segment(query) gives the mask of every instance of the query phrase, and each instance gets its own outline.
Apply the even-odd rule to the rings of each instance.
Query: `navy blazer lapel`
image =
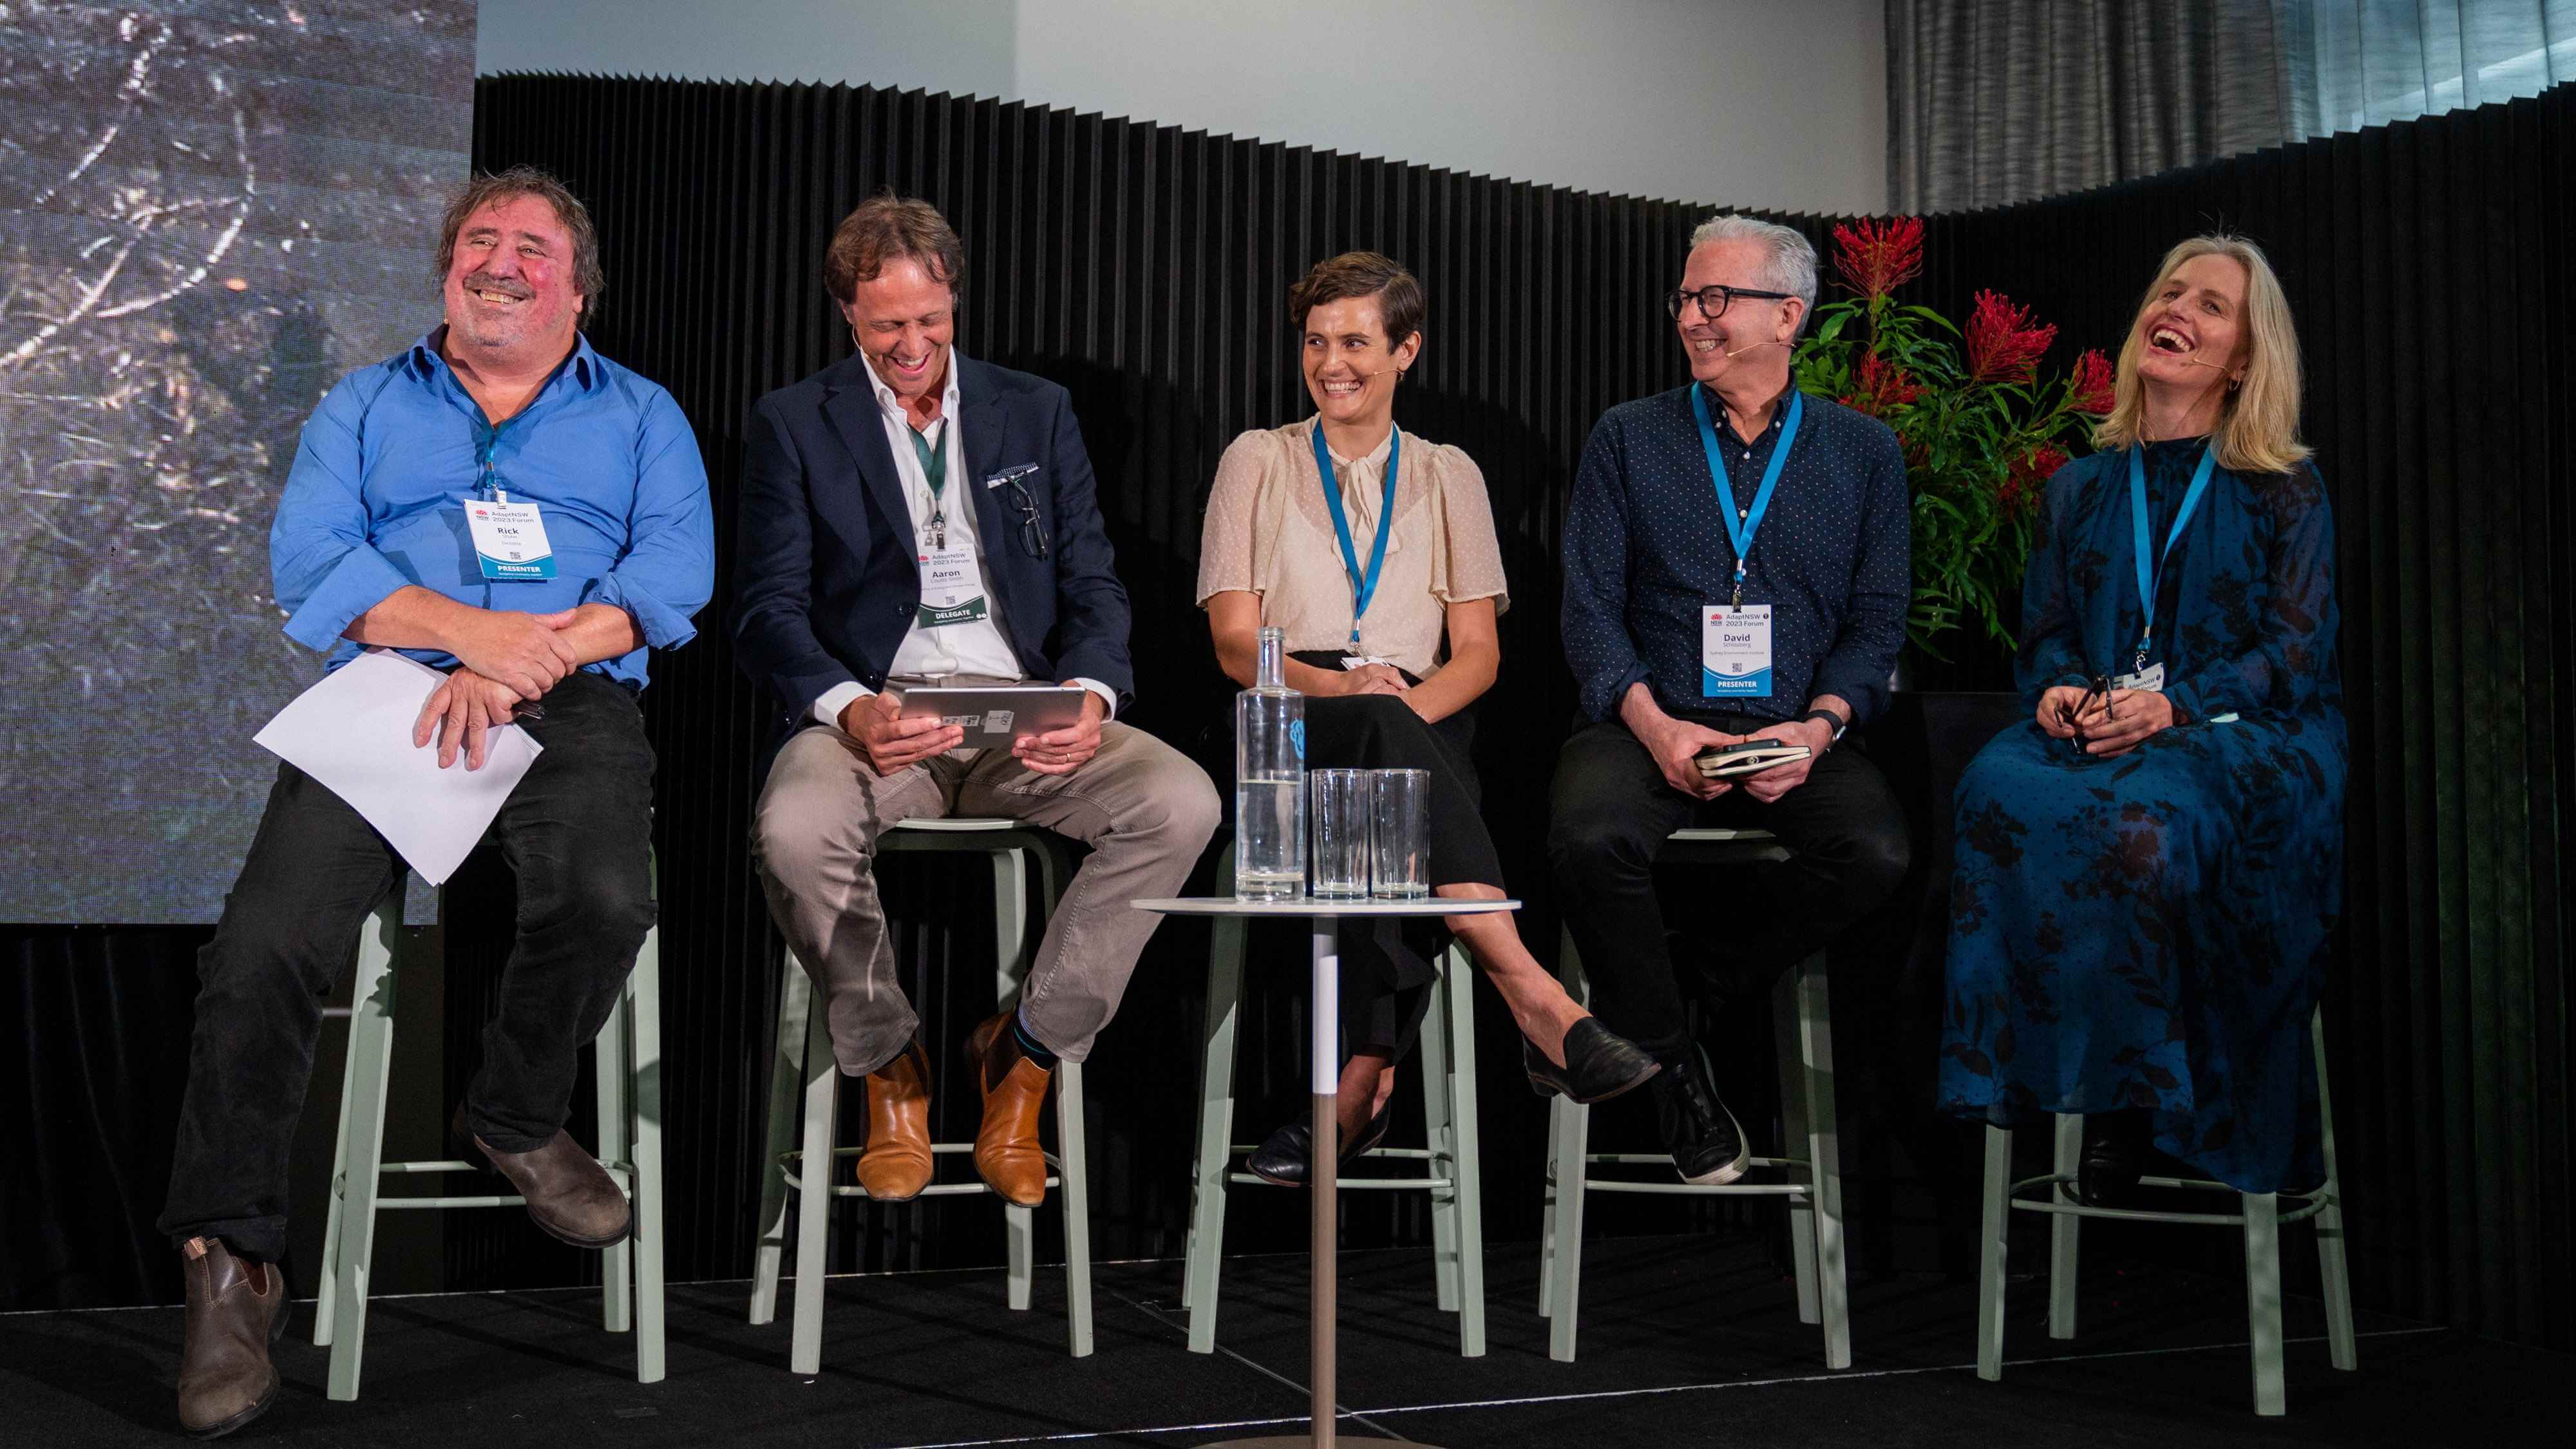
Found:
[[[881,509],[901,548],[910,546],[910,511],[892,453],[886,439],[882,415],[863,359],[855,356],[834,369],[824,406],[825,416],[850,453],[857,472]],[[817,506],[828,509],[857,502],[836,492],[818,493]],[[853,538],[866,538],[866,529],[849,530]]]
[[[988,567],[994,567],[1018,545],[1009,531],[1017,528],[1017,514],[1005,515],[1001,490],[983,486],[1006,466],[1003,456],[1006,416],[1000,404],[991,369],[952,352],[958,368],[962,438],[967,477],[959,481],[970,490]],[[1022,480],[1032,485],[1041,480]]]

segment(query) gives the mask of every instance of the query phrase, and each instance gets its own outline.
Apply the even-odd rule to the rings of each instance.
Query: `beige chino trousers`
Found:
[[[880,777],[855,739],[831,725],[807,728],[788,741],[774,763],[756,810],[753,850],[774,919],[823,997],[836,1059],[843,1073],[863,1076],[893,1059],[918,1031],[918,1017],[900,986],[873,869],[877,837],[897,820],[951,815],[1010,817],[1092,846],[1049,920],[1020,1003],[1031,1033],[1066,1061],[1081,1062],[1117,1008],[1141,951],[1161,918],[1130,906],[1130,900],[1177,894],[1221,819],[1220,799],[1204,770],[1157,738],[1113,721],[1103,724],[1100,751],[1068,775],[1040,774],[1004,750],[959,749]]]

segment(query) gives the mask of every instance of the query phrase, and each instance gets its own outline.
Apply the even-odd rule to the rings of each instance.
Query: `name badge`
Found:
[[[1703,608],[1703,696],[1711,698],[1768,698],[1772,693],[1772,605],[1712,605]]]
[[[536,581],[556,578],[556,567],[538,505],[532,502],[499,502],[471,498],[463,504],[483,579],[497,581]]]
[[[1340,658],[1341,667],[1346,671],[1353,670],[1369,665],[1395,665],[1393,660],[1378,656],[1347,654]]]
[[[989,611],[975,551],[970,547],[929,547],[916,555],[922,581],[922,597],[917,616],[920,627],[935,627],[985,619]]]
[[[2113,680],[2113,688],[2121,690],[2138,690],[2161,693],[2166,679],[2165,665],[2160,662],[2140,671],[2117,677]]]

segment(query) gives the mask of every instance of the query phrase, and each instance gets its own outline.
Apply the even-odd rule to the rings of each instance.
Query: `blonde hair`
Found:
[[[2124,449],[2144,439],[2145,394],[2136,370],[2143,343],[2135,321],[2182,265],[2200,256],[2221,255],[2236,261],[2248,275],[2243,317],[2247,350],[2242,383],[2226,392],[2212,437],[2219,465],[2242,474],[2285,474],[2312,453],[2297,437],[2302,381],[2299,345],[2287,299],[2266,257],[2253,242],[2231,234],[2211,234],[2186,239],[2168,251],[2133,317],[2117,361],[2113,408],[2095,428],[2094,443],[2100,449]]]

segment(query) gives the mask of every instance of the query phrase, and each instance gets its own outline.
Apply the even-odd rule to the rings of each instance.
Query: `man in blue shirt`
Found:
[[[1814,251],[1795,230],[1723,216],[1696,231],[1680,289],[1667,298],[1694,382],[1611,410],[1597,424],[1580,463],[1564,537],[1563,639],[1588,724],[1564,746],[1553,784],[1549,858],[1603,1025],[1650,1050],[1666,1068],[1654,1081],[1665,1140],[1685,1181],[1717,1185],[1742,1175],[1750,1154],[1742,1128],[1715,1093],[1703,1054],[1683,1031],[1682,995],[1649,869],[1670,832],[1691,823],[1765,827],[1796,855],[1763,881],[1755,910],[1726,909],[1724,934],[1710,944],[1730,996],[1755,990],[1883,902],[1905,874],[1910,850],[1902,811],[1877,771],[1843,736],[1884,707],[1909,596],[1909,504],[1903,459],[1893,433],[1879,421],[1793,389],[1791,350],[1817,290]],[[1806,746],[1811,755],[1730,779],[1704,777],[1697,756],[1752,739]]]
[[[515,722],[544,748],[490,829],[518,876],[517,936],[479,1070],[457,1111],[457,1129],[515,1186],[540,1228],[577,1246],[606,1246],[627,1236],[627,1203],[613,1179],[563,1131],[580,1047],[602,1029],[655,915],[647,855],[654,759],[637,703],[649,648],[685,644],[712,589],[712,525],[704,471],[690,426],[665,390],[592,352],[577,326],[603,287],[591,218],[560,182],[525,168],[474,181],[447,209],[437,255],[446,323],[404,353],[342,379],[307,423],[271,532],[272,569],[287,636],[344,664],[364,646],[390,647],[448,673],[415,726],[414,748],[437,748],[442,768],[481,768],[490,728]],[[253,843],[199,967],[202,982],[169,1196],[160,1225],[181,1246],[188,1301],[178,1406],[183,1427],[204,1437],[231,1431],[264,1411],[277,1389],[266,1346],[283,1329],[287,1156],[314,1057],[322,1001],[348,965],[363,918],[403,880],[404,862],[352,807],[291,765],[282,765]],[[516,558],[470,531],[469,509],[532,505],[545,545]]]

